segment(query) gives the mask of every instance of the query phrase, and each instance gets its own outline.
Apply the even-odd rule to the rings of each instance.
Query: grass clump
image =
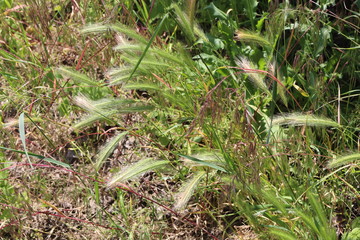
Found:
[[[0,157],[1,163],[0,203],[3,235],[10,238],[75,238],[79,233],[88,238],[165,239],[211,239],[264,238],[279,239],[350,239],[356,236],[358,226],[352,226],[359,214],[358,197],[359,105],[357,54],[358,45],[358,6],[354,4],[344,7],[331,1],[301,3],[258,1],[215,1],[211,3],[189,0],[175,4],[170,1],[153,1],[150,5],[143,1],[118,3],[62,1],[38,2],[8,1],[2,5],[1,40],[5,46],[1,51],[1,149],[6,150]]]

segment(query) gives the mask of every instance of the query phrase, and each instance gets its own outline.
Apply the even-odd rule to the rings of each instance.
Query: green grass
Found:
[[[352,239],[357,233],[359,187],[359,67],[358,4],[340,5],[329,1],[298,3],[267,1],[181,1],[176,4],[169,0],[153,1],[30,1],[1,2],[0,97],[0,148],[0,236],[5,238],[36,239],[60,238],[64,239],[91,238],[112,239],[169,239],[178,235],[182,239],[327,239]]]

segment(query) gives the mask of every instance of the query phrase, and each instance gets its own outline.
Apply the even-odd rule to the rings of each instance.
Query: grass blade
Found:
[[[162,19],[160,23],[153,34],[151,38],[147,44],[144,51],[136,64],[132,72],[129,77],[130,80],[134,74],[139,66],[141,62],[145,56],[152,43],[157,35],[157,34],[161,28],[163,24],[168,17],[168,14],[166,14]]]
[[[283,203],[285,202],[278,200],[278,199],[275,193],[270,190],[265,190],[261,192],[263,193],[262,194],[265,199],[272,204],[273,204],[273,206],[279,210],[284,214],[286,214],[287,213],[286,208],[286,204]]]
[[[27,151],[26,145],[25,132],[24,115],[24,113],[21,113],[19,117],[19,131],[20,137],[24,150],[24,151],[29,163],[30,163],[31,168],[33,168],[29,155]]]
[[[225,169],[213,163],[209,162],[196,158],[192,156],[183,155],[181,154],[177,154],[181,157],[188,159],[197,163],[201,165],[209,167],[223,172],[228,172]]]
[[[307,195],[311,206],[313,211],[315,214],[315,218],[314,218],[317,224],[316,224],[319,230],[320,236],[324,239],[333,240],[331,239],[336,239],[336,234],[334,230],[329,225],[329,221],[327,221],[327,216],[320,201],[321,200],[319,196],[310,191]]]
[[[291,240],[296,240],[299,238],[290,232],[287,232],[282,230],[276,229],[271,229],[269,232],[274,235],[278,237],[280,238],[278,239]]]
[[[62,167],[64,167],[70,169],[71,169],[71,166],[70,165],[63,162],[59,161],[49,158],[43,158],[42,160],[46,161],[50,163],[52,163],[56,165],[58,165]]]
[[[309,228],[318,235],[320,235],[319,229],[318,228],[315,223],[313,218],[308,216],[308,214],[306,214],[298,210],[296,210],[296,214],[300,217],[308,228]]]

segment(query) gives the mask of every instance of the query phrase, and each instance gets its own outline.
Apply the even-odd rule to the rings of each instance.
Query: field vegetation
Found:
[[[0,239],[294,239],[351,240],[360,239],[360,84],[359,1],[340,0],[299,1],[232,0],[228,1],[180,0],[89,1],[63,0],[2,0],[0,4]]]

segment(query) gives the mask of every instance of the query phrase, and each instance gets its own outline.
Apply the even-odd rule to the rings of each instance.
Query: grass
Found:
[[[5,238],[32,239],[60,238],[64,239],[111,238],[128,239],[357,239],[359,208],[359,107],[358,30],[359,20],[357,3],[342,5],[328,1],[299,3],[258,1],[216,1],[212,2],[188,0],[176,4],[171,1],[125,1],[120,3],[108,1],[18,1],[1,2],[0,57],[1,64],[0,165],[0,237]]]

